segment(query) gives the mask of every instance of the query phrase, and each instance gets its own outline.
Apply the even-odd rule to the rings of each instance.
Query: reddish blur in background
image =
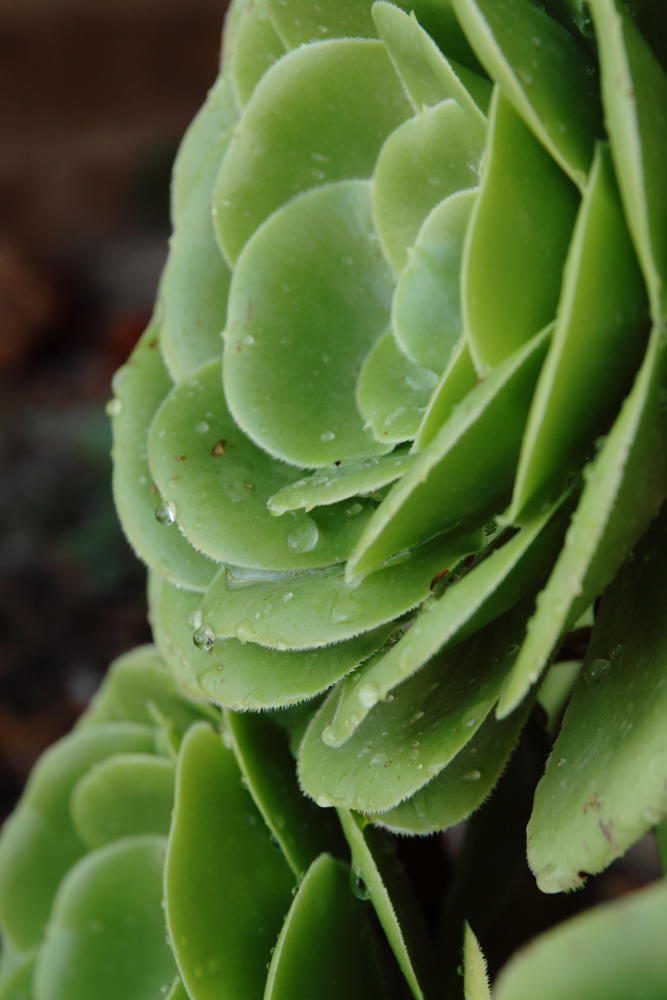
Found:
[[[126,359],[149,316],[167,248],[169,175],[178,141],[216,76],[224,1],[211,0],[0,0],[0,822],[11,808],[37,755],[70,727],[95,690],[110,659],[136,644],[151,641],[146,619],[144,571],[131,553],[117,523],[110,492],[110,432],[104,409],[114,370]]]

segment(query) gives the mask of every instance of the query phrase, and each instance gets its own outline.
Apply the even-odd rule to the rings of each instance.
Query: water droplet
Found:
[[[375,465],[379,464],[379,460],[375,457],[371,457],[364,460],[362,464],[362,468],[369,468]]]
[[[277,849],[281,850],[280,842],[277,836],[272,832],[269,839],[272,846]]]
[[[329,794],[322,792],[317,797],[316,801],[319,806],[323,808],[327,808],[333,806],[333,800]]]
[[[173,524],[176,519],[176,507],[174,503],[170,501],[163,501],[157,506],[155,513],[156,520],[162,525],[168,525]]]
[[[612,660],[619,659],[622,653],[623,649],[622,644],[617,644],[611,649],[610,656]]]
[[[202,613],[201,609],[196,609],[189,614],[188,619],[188,625],[190,629],[195,630],[202,625]]]
[[[421,770],[423,769],[423,765],[421,763],[416,765],[416,770],[422,771]]]
[[[200,434],[207,433],[210,429],[210,425],[205,421],[199,421],[195,426],[195,431]]]
[[[297,523],[289,535],[287,542],[289,548],[298,553],[304,553],[312,551],[318,543],[319,537],[319,532],[316,524],[311,518],[304,516],[303,520]]]
[[[353,895],[358,899],[365,901],[369,900],[371,895],[370,891],[361,876],[361,868],[354,869],[350,868],[350,885]]]
[[[376,684],[372,683],[362,684],[357,693],[359,701],[364,708],[371,709],[380,701],[380,690]]]
[[[474,769],[465,773],[463,776],[463,780],[470,781],[475,781],[481,779],[481,773],[478,769]]]
[[[254,337],[248,333],[242,339],[242,343],[247,346],[253,346],[255,342]]]
[[[335,433],[332,431],[326,431],[320,434],[320,440],[323,442],[329,442],[335,440]]]
[[[411,759],[416,760],[420,756],[420,752],[418,749],[414,749],[410,754]]]
[[[322,741],[328,746],[333,747],[336,743],[336,739],[334,733],[333,726],[330,725],[325,727],[322,733]]]
[[[115,398],[106,403],[106,414],[110,417],[117,417],[122,413],[123,409],[123,403],[119,398]]]
[[[511,644],[506,647],[505,655],[507,658],[511,658],[518,652],[520,647],[516,644]]]
[[[361,504],[356,502],[351,505],[345,509],[345,514],[348,516],[354,516],[362,512],[363,508]]]
[[[238,639],[244,644],[248,641],[254,639],[257,635],[257,631],[247,618],[236,624],[235,633]]]
[[[610,661],[606,659],[593,659],[587,663],[584,669],[584,678],[587,683],[592,684],[597,684],[603,675],[610,666]]]
[[[286,603],[291,600],[294,596],[293,592],[289,592],[284,593],[282,597],[282,602]]]
[[[413,723],[424,717],[425,714],[424,711],[418,711],[410,718],[410,722]]]
[[[207,650],[211,648],[215,640],[215,635],[208,626],[200,626],[195,631],[193,635],[193,642],[196,647],[202,650]]]
[[[558,762],[557,767],[560,768],[565,765],[566,761],[566,758],[560,758],[560,760]]]

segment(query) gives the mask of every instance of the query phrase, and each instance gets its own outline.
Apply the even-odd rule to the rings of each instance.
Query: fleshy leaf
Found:
[[[323,853],[311,866],[300,885],[279,936],[269,969],[264,1000],[311,1000],[315,996],[320,1000],[339,1000],[343,997],[353,1000],[381,1000],[385,995],[366,907],[350,891],[348,866]]]
[[[519,710],[500,723],[491,712],[474,735],[438,775],[409,798],[392,809],[373,818],[378,824],[402,835],[428,835],[458,824],[476,810],[490,794],[504,770],[532,707],[531,699],[526,699]]]
[[[240,107],[244,107],[250,98],[256,85],[264,74],[286,51],[285,46],[275,29],[271,17],[269,0],[253,0],[245,9],[240,17],[236,33],[233,63],[233,76],[235,90]]]
[[[212,707],[189,700],[177,688],[155,647],[146,645],[118,658],[110,667],[101,687],[82,720],[83,727],[94,726],[107,721],[128,721],[155,725],[154,709],[173,721],[182,734],[193,722],[205,719],[216,720],[220,716]],[[200,597],[192,592],[183,591],[197,603]]]
[[[438,374],[426,366],[415,366],[398,347],[390,328],[378,341],[363,365],[357,386],[357,403],[359,410],[378,441],[390,445],[412,439],[417,433],[433,391],[438,381]]]
[[[590,55],[580,41],[529,0],[452,0],[453,6],[477,56],[545,148],[572,180],[582,189],[593,159],[595,139],[602,136],[602,127],[597,75]]]
[[[221,244],[229,260],[234,262],[247,240],[269,215],[299,193],[335,181],[370,178],[384,139],[413,112],[384,46],[380,41],[357,39],[326,42],[300,47],[283,58],[264,75],[249,101],[221,167],[214,196],[215,220]]]
[[[429,444],[419,453],[417,462],[392,489],[371,518],[347,566],[346,572],[348,580],[423,539],[440,532],[456,530],[459,534],[483,523],[501,510],[507,501],[519,456],[522,435],[534,388],[553,328],[547,327],[495,369],[482,384],[474,388],[457,407]]]
[[[429,213],[440,201],[457,191],[475,187],[479,182],[480,165],[486,138],[486,124],[471,118],[454,100],[446,100],[431,108],[426,106],[414,117],[403,123],[391,133],[381,150],[373,178],[373,209],[378,232],[384,251],[395,270],[399,273],[408,261],[408,249],[414,244],[422,224]]]
[[[365,357],[389,322],[394,278],[378,251],[373,225],[370,184],[360,180],[323,186],[295,200],[274,214],[254,235],[239,258],[232,281],[225,345],[223,380],[228,405],[236,421],[262,449],[292,464],[314,467],[381,451],[364,425],[355,403],[356,376]]]
[[[343,747],[333,748],[323,743],[322,732],[332,722],[339,695],[335,690],[312,721],[301,746],[299,762],[299,777],[303,789],[321,805],[336,805],[369,813],[384,813],[416,792],[439,774],[473,737],[495,704],[516,655],[534,599],[532,594],[509,612],[452,649],[433,659],[396,691],[391,700],[377,704]]]
[[[335,503],[347,499],[371,495],[398,479],[410,468],[415,458],[407,454],[407,449],[403,447],[385,456],[343,461],[323,468],[313,475],[299,480],[284,488],[267,501],[267,508],[274,513],[282,514],[290,510],[304,509],[308,512],[315,507]],[[348,508],[350,517],[355,507],[352,503]]]
[[[561,503],[503,544],[494,549],[461,579],[450,584],[441,598],[430,600],[404,637],[387,651],[382,658],[375,658],[345,683],[334,722],[325,735],[326,742],[335,747],[345,742],[373,707],[437,653],[453,646],[508,610],[544,576],[555,559],[563,539],[573,502]]]
[[[595,23],[601,69],[605,122],[611,138],[614,161],[628,221],[649,292],[654,322],[667,320],[667,195],[664,182],[664,166],[667,154],[667,77],[648,45],[622,7],[611,0],[592,0],[590,7]]]
[[[529,623],[527,637],[497,708],[501,716],[512,711],[543,670],[560,638],[610,582],[659,509],[667,493],[667,426],[662,389],[667,363],[667,336],[664,329],[654,326],[645,358],[634,385],[596,459],[584,471],[586,483],[563,548],[545,589],[538,597],[536,614]]]
[[[474,387],[479,379],[471,357],[467,340],[461,338],[433,393],[414,442],[413,450],[417,452],[423,450],[432,440],[452,414],[454,410]]]
[[[396,619],[421,603],[429,595],[432,578],[444,569],[451,569],[470,553],[478,551],[483,543],[477,532],[453,542],[440,539],[421,547],[368,575],[356,586],[345,582],[343,568],[337,566],[317,572],[281,577],[276,580],[258,580],[250,586],[233,587],[226,570],[222,570],[203,599],[201,605],[203,623],[217,636],[237,638],[277,649],[309,649],[340,642]]]
[[[124,839],[93,852],[81,860],[68,874],[59,889],[51,916],[48,935],[40,951],[35,970],[34,993],[41,1000],[106,1000],[143,1000],[150,996],[159,996],[162,987],[174,978],[174,960],[164,936],[164,918],[161,906],[163,861],[166,842],[163,837],[145,836]]]
[[[7,947],[7,942],[3,941],[2,955],[3,959],[3,968],[0,977],[0,1000],[33,1000],[32,986],[37,955],[37,950],[33,950],[20,956],[12,967],[6,973],[4,964]]]
[[[170,760],[152,755],[125,753],[112,756],[92,767],[77,783],[72,792],[70,803],[72,821],[77,834],[91,851],[123,837],[145,834],[168,835],[174,794],[175,768]]]
[[[439,373],[444,370],[461,336],[463,326],[461,314],[460,291],[460,275],[463,247],[467,226],[476,195],[476,190],[454,193],[434,208],[423,223],[414,245],[408,252],[408,262],[400,277],[393,299],[392,322],[394,334],[401,348],[414,364],[425,366]]]
[[[153,420],[149,438],[149,452],[152,472],[181,529],[192,544],[220,562],[247,567],[266,566],[276,570],[298,570],[344,561],[359,537],[372,508],[369,501],[362,501],[362,511],[352,518],[344,513],[347,504],[321,508],[310,515],[292,511],[280,518],[272,516],[266,508],[267,499],[293,480],[294,471],[266,454],[241,432],[228,410],[221,387],[220,362],[211,362],[171,391]],[[178,533],[176,524],[161,526],[161,531]]]
[[[507,964],[494,985],[494,1000],[557,1000],[566,997],[570,1000],[636,1000],[640,997],[661,997],[667,977],[667,950],[663,947],[667,928],[667,883],[663,879],[658,884],[597,907],[571,919],[534,939]]]
[[[302,795],[297,783],[295,759],[290,753],[288,734],[274,721],[260,714],[250,713],[227,713],[226,720],[227,728],[239,768],[256,805],[273,836],[282,850],[297,879],[301,878],[309,866],[322,851],[339,847],[340,832],[327,822],[328,816]]]
[[[174,583],[194,590],[205,591],[216,571],[216,566],[199,553],[176,530],[167,534],[154,515],[161,500],[153,483],[147,460],[147,438],[149,426],[157,409],[173,386],[158,345],[160,327],[154,320],[140,340],[128,363],[117,372],[113,381],[115,397],[111,405],[114,442],[113,490],[117,511],[127,537],[139,557]]]
[[[335,38],[352,37],[375,38],[377,34],[371,15],[371,0],[321,0],[315,5],[307,0],[269,0],[272,17],[278,31],[289,47],[294,48],[307,43]]]
[[[367,824],[367,820],[356,813],[339,809],[338,814],[352,853],[352,876],[359,888],[355,891],[368,894],[396,958],[416,1000],[439,996],[435,967],[435,960],[430,944],[428,932],[403,866],[396,856],[396,844],[383,833]]]
[[[420,109],[424,104],[432,106],[448,98],[454,98],[462,109],[478,120],[484,121],[491,93],[491,86],[487,80],[466,67],[445,57],[429,34],[423,29],[413,11],[409,15],[392,4],[379,0],[372,6],[372,15],[381,37],[403,81],[416,109]]]
[[[536,139],[499,88],[495,88],[490,108],[489,143],[482,170],[481,188],[473,209],[464,249],[461,280],[461,296],[464,324],[472,355],[481,374],[486,374],[554,318],[560,293],[562,274],[579,203],[578,192]]]
[[[604,595],[584,664],[544,776],[537,789],[533,814],[528,829],[528,859],[543,892],[567,890],[580,885],[585,873],[596,874],[623,853],[667,813],[667,751],[664,738],[664,722],[667,705],[666,641],[662,625],[667,594],[667,517],[662,513],[634,552],[634,559],[623,567]]]
[[[464,931],[464,994],[465,1000],[491,1000],[491,993],[487,974],[486,961],[476,937],[470,926],[466,920]]]
[[[41,940],[56,891],[64,875],[87,850],[76,833],[70,817],[69,798],[74,785],[94,764],[116,753],[131,752],[151,753],[153,746],[153,730],[149,726],[126,722],[114,722],[78,732],[62,739],[43,755],[33,771],[19,806],[5,824],[0,842],[0,920],[5,934],[22,951]]]
[[[562,296],[550,349],[539,379],[527,426],[508,519],[522,524],[552,500],[565,485],[568,477],[583,461],[595,435],[604,428],[604,423],[627,392],[647,346],[646,294],[619,198],[608,147],[600,144],[590,175],[566,264]]]
[[[174,164],[171,197],[173,226],[177,225],[184,205],[194,180],[206,156],[223,132],[232,127],[238,118],[238,114],[232,81],[229,73],[222,72],[210,90],[204,104],[188,128],[182,141]]]
[[[172,622],[169,611],[164,617],[161,613],[160,606],[163,599],[163,593],[166,587],[170,594],[179,595],[173,599],[179,606],[186,607],[185,618],[198,607],[200,595],[175,587],[154,571],[149,571],[147,591],[148,607],[148,615],[155,644],[176,685],[189,699],[200,701],[205,697],[190,666],[172,641],[172,634],[175,628],[178,633],[179,622]]]
[[[190,1000],[179,976],[172,985],[170,990],[165,1000]]]
[[[160,321],[160,342],[163,354],[170,371],[176,380],[183,379],[209,360],[222,354],[221,333],[225,323],[231,273],[220,252],[215,236],[211,213],[213,186],[221,160],[233,134],[229,130],[220,136],[207,155],[192,183],[170,242],[169,255],[160,284],[158,305]]]
[[[260,1000],[263,994],[266,966],[290,901],[294,877],[281,851],[271,844],[269,831],[242,783],[236,760],[211,727],[202,724],[192,727],[183,741],[178,764],[174,816],[168,845],[165,876],[166,915],[170,938],[183,983],[193,1000],[217,1000],[222,995],[231,1000]]]
[[[219,639],[207,650],[197,648],[193,642],[193,630],[187,625],[189,616],[196,612],[199,602],[197,595],[176,589],[165,583],[161,598],[161,614],[165,629],[175,651],[193,677],[197,677],[202,690],[217,703],[236,710],[276,708],[293,704],[312,698],[326,690],[384,645],[395,628],[393,623],[345,642],[315,650],[278,651],[251,643],[242,644],[238,639]]]

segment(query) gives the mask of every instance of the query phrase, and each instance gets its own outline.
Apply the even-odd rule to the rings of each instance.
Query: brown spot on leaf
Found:
[[[435,575],[431,581],[430,585],[430,589],[433,590],[434,586],[438,581],[449,573],[449,569],[445,569],[440,571]]]
[[[223,455],[225,451],[226,441],[224,440],[219,440],[213,447],[211,451],[211,455],[215,457],[219,457]]]

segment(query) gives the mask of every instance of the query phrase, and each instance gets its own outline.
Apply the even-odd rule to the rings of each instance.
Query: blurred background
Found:
[[[126,543],[117,522],[111,496],[110,432],[105,410],[112,372],[126,359],[148,320],[167,250],[170,171],[178,142],[217,74],[223,0],[0,0],[0,822],[12,807],[37,755],[70,727],[98,685],[108,663],[118,654],[151,638],[146,620],[145,573]]]

